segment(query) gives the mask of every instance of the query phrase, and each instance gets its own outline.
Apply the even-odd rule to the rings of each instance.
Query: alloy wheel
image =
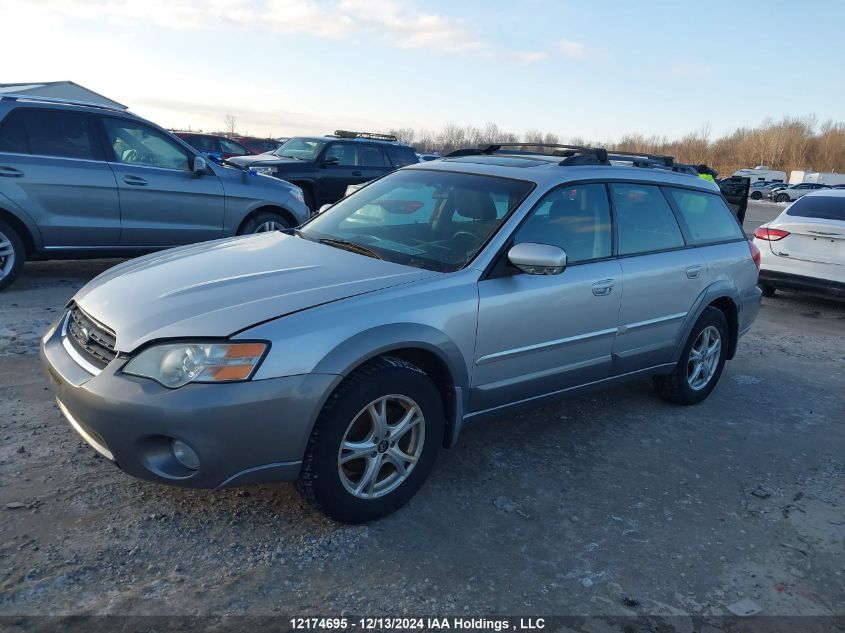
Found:
[[[407,479],[419,459],[425,444],[425,420],[421,409],[415,401],[405,396],[393,394],[380,397],[363,408],[351,422],[345,433],[338,452],[338,470],[341,481],[348,492],[358,498],[371,499],[383,496],[393,491]]]
[[[268,220],[258,225],[254,231],[254,233],[260,233],[277,231],[282,230],[287,228],[282,222],[273,220]]]
[[[15,263],[15,252],[10,238],[2,232],[0,232],[0,279],[4,278],[11,273]]]
[[[711,325],[702,330],[691,348],[687,364],[687,380],[691,389],[699,391],[707,386],[714,375],[719,364],[721,348],[721,335],[718,329]]]

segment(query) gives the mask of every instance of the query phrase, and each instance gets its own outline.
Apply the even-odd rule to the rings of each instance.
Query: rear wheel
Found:
[[[762,198],[762,193],[758,191],[756,191],[751,193],[750,197],[754,200],[758,200]]]
[[[277,213],[267,211],[258,213],[243,224],[238,235],[242,235],[275,231],[291,228],[290,223],[283,217]]]
[[[297,486],[303,496],[331,518],[348,523],[362,523],[392,513],[413,497],[428,476],[442,442],[445,423],[442,403],[436,386],[422,370],[402,359],[386,357],[371,362],[351,374],[331,396],[320,415],[310,438]]]
[[[775,288],[771,286],[762,285],[760,286],[763,296],[767,297],[771,297],[775,295],[776,289]]]
[[[776,202],[790,202],[790,198],[788,194],[778,194],[776,197]]]
[[[15,230],[8,224],[0,219],[0,290],[11,284],[18,274],[25,260],[25,247],[21,238]]]
[[[728,339],[728,327],[726,318],[720,310],[708,306],[692,329],[681,355],[681,359],[672,373],[666,376],[656,376],[653,381],[656,391],[662,398],[678,404],[689,405],[701,402],[711,393],[720,378],[726,359]]]

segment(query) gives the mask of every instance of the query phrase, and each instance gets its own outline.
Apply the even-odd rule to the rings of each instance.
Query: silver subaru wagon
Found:
[[[406,503],[424,482],[441,447],[454,447],[465,424],[595,388],[650,375],[663,398],[687,406],[707,398],[759,310],[758,257],[714,184],[680,171],[672,161],[622,155],[599,148],[558,148],[552,156],[493,146],[402,169],[371,183],[297,229],[224,239],[143,256],[108,270],[79,291],[43,339],[42,353],[63,415],[91,446],[131,475],[161,483],[206,488],[294,480],[302,494],[328,515],[343,522],[362,522],[384,516]]]

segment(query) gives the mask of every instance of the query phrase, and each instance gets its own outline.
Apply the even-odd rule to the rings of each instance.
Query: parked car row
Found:
[[[186,131],[173,130],[174,134],[205,155],[217,162],[234,157],[267,153],[275,150],[282,144],[272,139],[264,139],[256,137],[238,136],[227,136]]]
[[[297,226],[310,217],[301,189],[285,181],[260,175],[240,167],[209,162],[198,151],[169,132],[125,110],[53,99],[4,95],[0,99],[0,290],[12,282],[26,259],[131,255],[223,237]]]

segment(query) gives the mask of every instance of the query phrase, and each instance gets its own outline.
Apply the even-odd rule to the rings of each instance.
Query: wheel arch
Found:
[[[246,224],[259,214],[265,212],[273,213],[281,217],[290,224],[291,227],[297,227],[300,223],[292,213],[280,205],[268,204],[264,204],[258,206],[245,215],[239,224],[237,230],[237,234],[240,235],[243,228]]]
[[[456,443],[465,407],[465,398],[468,391],[468,377],[464,357],[457,345],[444,333],[428,326],[409,324],[394,324],[359,333],[334,348],[314,369],[315,373],[337,374],[346,377],[366,363],[378,357],[393,356],[408,361],[423,370],[434,382],[442,398],[446,420],[446,431],[444,435],[444,447],[452,447]]]
[[[37,253],[39,243],[36,239],[36,229],[23,220],[16,214],[8,210],[7,206],[0,206],[0,218],[11,226],[19,235],[24,244],[27,258],[30,258]]]
[[[678,361],[685,344],[693,327],[707,307],[712,307],[720,310],[724,314],[729,326],[729,336],[727,356],[728,361],[735,356],[739,335],[739,312],[741,303],[738,291],[734,286],[725,281],[719,281],[706,288],[699,296],[687,316],[676,344],[675,353],[673,357],[674,361]]]

